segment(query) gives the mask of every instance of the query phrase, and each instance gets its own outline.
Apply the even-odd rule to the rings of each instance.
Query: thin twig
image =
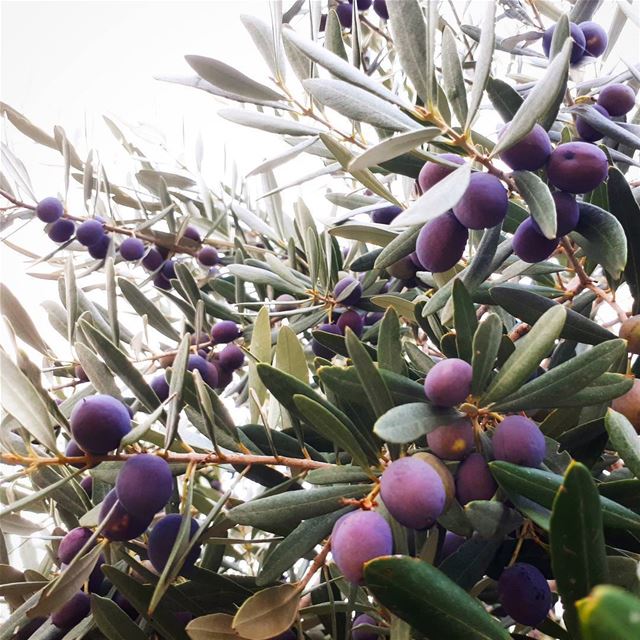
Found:
[[[330,537],[323,546],[321,550],[315,558],[299,584],[301,591],[306,586],[313,576],[324,564],[331,547]]]

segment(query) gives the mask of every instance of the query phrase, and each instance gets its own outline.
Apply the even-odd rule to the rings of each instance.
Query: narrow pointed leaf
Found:
[[[425,127],[425,128],[407,132],[388,138],[368,149],[360,155],[356,157],[350,162],[349,167],[351,171],[368,168],[398,157],[407,152],[414,150],[422,144],[430,141],[441,135],[440,129],[433,127]]]
[[[385,294],[380,295],[375,295],[371,297],[371,302],[379,307],[386,309],[393,308],[398,315],[403,317],[410,322],[415,323],[415,303],[399,295]]]
[[[523,467],[502,461],[495,461],[489,463],[492,474],[500,486],[508,495],[522,496],[550,510],[558,490],[562,484],[563,476],[539,469]],[[604,526],[613,529],[627,529],[640,533],[640,515],[606,497],[601,496],[600,501]]]
[[[341,80],[324,78],[313,78],[303,82],[304,88],[320,103],[357,122],[365,122],[375,127],[392,131],[406,131],[420,128],[419,124],[407,116],[395,106],[363,89],[354,86]]]
[[[282,31],[284,39],[311,60],[330,71],[334,76],[354,85],[365,89],[373,94],[401,107],[410,109],[411,105],[389,90],[383,85],[352,65],[347,61],[318,44],[301,35],[292,29],[287,28]]]
[[[145,314],[150,325],[168,338],[175,340],[179,339],[179,334],[167,319],[165,314],[160,311],[140,290],[138,286],[132,282],[126,279],[121,277],[118,282],[121,292],[134,309],[141,316]]]
[[[581,401],[577,394],[591,384],[596,384],[599,378],[625,354],[625,342],[619,339],[600,344],[561,364],[525,384],[512,393],[497,400],[495,406],[496,410],[509,411],[537,408],[551,408],[559,406],[581,406]]]
[[[453,408],[445,408],[421,402],[405,404],[392,408],[378,418],[374,426],[374,432],[382,439],[387,442],[401,444],[412,442],[444,424],[451,424],[465,417]]]
[[[18,337],[45,356],[49,356],[51,351],[38,332],[29,314],[24,308],[17,297],[13,293],[4,283],[0,283],[0,310],[2,314],[7,317]]]
[[[278,369],[290,374],[305,383],[308,381],[308,370],[306,358],[300,341],[293,330],[288,326],[284,325],[279,329],[275,354],[275,363]]]
[[[340,164],[344,170],[349,171],[353,177],[374,193],[380,196],[393,204],[400,205],[400,204],[387,188],[367,169],[352,171],[349,170],[349,166],[354,156],[347,148],[328,134],[322,133],[320,138],[326,147]]]
[[[304,419],[304,416],[298,407],[297,395],[304,396],[320,405],[335,417],[339,423],[344,424],[349,432],[357,437],[360,447],[366,451],[369,460],[373,461],[377,460],[377,453],[372,439],[366,439],[347,415],[340,410],[322,396],[314,391],[311,387],[292,376],[269,365],[261,363],[257,365],[257,371],[262,381],[275,398],[289,411],[298,417]]]
[[[547,356],[556,340],[560,335],[566,319],[566,311],[563,307],[558,305],[545,312],[527,335],[516,343],[516,349],[502,367],[483,396],[480,401],[484,405],[500,400],[517,389],[537,367],[543,358]]]
[[[572,109],[573,114],[574,113],[594,129],[614,141],[634,150],[640,149],[640,137],[631,131],[603,115],[592,106],[588,105],[580,105]]]
[[[77,343],[75,346],[77,356],[84,371],[92,384],[99,393],[110,395],[114,397],[120,397],[120,392],[116,384],[113,376],[108,367],[98,359],[94,351],[82,343]]]
[[[272,133],[295,136],[315,136],[319,134],[321,130],[311,126],[282,117],[269,115],[253,111],[233,108],[223,108],[218,111],[218,115],[224,119],[240,125],[258,129]]]
[[[517,286],[502,285],[490,288],[491,298],[506,311],[525,322],[532,325],[550,308],[558,304],[554,301]],[[598,344],[605,341],[615,339],[615,334],[572,309],[567,308],[567,318],[560,336],[567,339],[589,344]]]
[[[233,616],[225,613],[216,613],[203,616],[199,616],[188,623],[185,630],[191,640],[241,640],[239,636],[233,628]]]
[[[348,352],[374,411],[377,416],[381,416],[393,406],[393,400],[390,393],[373,360],[353,331],[349,328],[346,329],[345,340]]]
[[[591,474],[585,466],[574,461],[568,468],[563,481],[554,500],[550,524],[550,547],[553,572],[565,612],[564,616],[569,632],[576,633],[578,626],[577,614],[575,608],[575,601],[587,596],[594,587],[607,581],[607,568],[600,499]]]
[[[428,637],[452,640],[510,640],[510,635],[498,621],[487,613],[483,605],[465,591],[438,569],[423,561],[408,557],[388,556],[373,560],[365,564],[364,577],[367,586],[382,605]]]
[[[446,212],[456,205],[467,189],[471,173],[471,167],[470,163],[465,163],[441,180],[428,190],[391,222],[392,227],[415,225],[421,225],[434,218]]]
[[[460,59],[458,53],[456,40],[453,32],[449,27],[445,27],[442,36],[442,69],[444,90],[448,101],[460,124],[462,125],[467,121],[468,113],[466,90]]]
[[[418,94],[426,104],[430,104],[429,99],[431,95],[427,87],[432,78],[427,67],[427,52],[426,48],[427,36],[427,27],[420,3],[416,0],[406,0],[401,3],[397,2],[386,3],[389,15],[389,25],[395,46],[403,68],[413,84]]]
[[[487,316],[479,325],[473,337],[472,350],[472,395],[479,395],[484,389],[493,369],[494,369],[502,337],[502,323],[498,315],[492,313]]]
[[[611,213],[615,216],[622,226],[627,240],[629,255],[624,271],[626,280],[634,300],[633,313],[640,313],[640,207],[627,181],[621,172],[616,168],[610,168],[607,187]]]
[[[327,15],[325,31],[325,47],[334,54],[346,61],[348,61],[348,56],[342,35],[342,25],[341,25],[335,9],[331,9]]]
[[[343,422],[317,402],[303,395],[293,395],[293,401],[307,423],[312,426],[322,436],[330,439],[339,448],[351,454],[353,461],[364,469],[368,468],[369,464],[367,457],[356,437]]]
[[[493,2],[487,2],[486,7],[485,16],[484,16],[479,44],[476,54],[476,62],[473,83],[469,103],[468,113],[464,127],[468,131],[480,105],[488,79],[490,74],[495,42],[495,18],[496,4]]]
[[[230,66],[218,60],[194,55],[184,56],[187,62],[200,77],[223,90],[252,99],[272,101],[278,101],[284,99],[282,95],[266,86],[261,84]]]
[[[330,535],[336,521],[343,515],[349,512],[353,507],[346,507],[330,513],[305,520],[299,524],[296,528],[279,543],[275,549],[267,556],[257,580],[259,586],[270,584],[278,580],[281,575]]]
[[[399,234],[390,242],[386,245],[377,257],[374,264],[374,268],[378,269],[382,269],[386,268],[414,251],[417,237],[421,229],[421,225],[418,225],[410,227]]]
[[[92,594],[91,597],[91,609],[94,620],[99,630],[105,635],[108,640],[144,640],[147,636],[134,621],[113,601],[107,598]]]
[[[453,287],[454,322],[456,339],[456,345],[459,358],[471,363],[473,352],[473,338],[478,326],[476,313],[471,296],[461,280],[455,279]]]
[[[249,363],[249,386],[254,390],[259,402],[264,403],[267,394],[266,389],[259,376],[256,367],[256,361],[270,364],[271,360],[271,336],[268,307],[264,305],[260,310],[253,327],[251,338],[250,351],[256,360],[251,359]],[[256,422],[259,414],[258,408],[253,401],[250,403],[252,422]]]
[[[274,527],[290,526],[292,530],[303,520],[332,512],[343,507],[342,498],[350,498],[363,497],[371,489],[371,485],[334,485],[334,486],[309,489],[302,491],[289,491],[281,494],[255,499],[230,509],[226,514],[230,521],[235,523],[253,526],[268,531]]]
[[[589,258],[601,264],[614,278],[619,278],[627,265],[627,241],[624,228],[614,215],[598,207],[585,203],[580,203],[580,216],[578,224],[571,235],[584,251]]]
[[[515,171],[513,176],[519,191],[529,208],[531,216],[538,225],[544,236],[550,239],[554,239],[557,235],[556,207],[550,191],[546,184],[536,174],[526,171]]]
[[[113,566],[103,565],[102,570],[108,579],[145,619],[149,621],[155,630],[164,637],[174,640],[189,640],[183,626],[175,617],[174,612],[163,607],[157,608],[150,617],[148,609],[154,586],[141,584],[135,579]]]
[[[122,380],[149,411],[153,411],[159,405],[159,400],[142,375],[129,360],[130,359],[103,334],[85,321],[81,319],[80,324],[84,333],[88,336],[92,344],[110,369]]]
[[[494,108],[505,122],[510,122],[517,112],[523,100],[519,93],[507,83],[499,79],[490,77],[487,82],[486,90],[489,98]]]
[[[248,31],[274,77],[279,77],[283,78],[284,67],[283,63],[284,59],[284,52],[281,47],[281,42],[275,43],[273,35],[273,30],[271,25],[257,17],[252,15],[244,14],[240,16],[240,20]]]
[[[258,592],[246,600],[235,615],[233,621],[233,627],[241,637],[250,640],[267,640],[287,631],[293,624],[297,616],[301,587],[296,584],[287,583],[268,588]]]
[[[402,345],[400,337],[400,325],[398,315],[393,307],[388,307],[380,324],[377,347],[378,349],[378,363],[380,367],[399,374],[403,373],[405,368],[404,361],[402,357]]]
[[[0,350],[0,388],[2,407],[12,416],[39,442],[52,451],[57,451],[56,442],[51,418],[44,404],[40,395],[28,379],[14,363],[4,350]]]
[[[581,638],[585,640],[627,640],[640,635],[640,598],[618,587],[602,585],[598,587],[587,597],[576,603],[580,622]]]
[[[183,337],[177,351],[177,354],[171,366],[171,375],[169,383],[169,395],[172,399],[169,404],[167,414],[165,440],[164,445],[165,449],[169,448],[173,441],[177,432],[179,416],[182,408],[182,400],[185,378],[187,370],[188,359],[190,354],[190,334],[186,333]]]
[[[35,617],[45,616],[58,609],[71,598],[74,594],[78,592],[93,570],[101,552],[101,547],[97,545],[80,558],[74,559],[70,565],[54,580],[49,583],[41,593],[36,605],[29,610],[29,617]]]

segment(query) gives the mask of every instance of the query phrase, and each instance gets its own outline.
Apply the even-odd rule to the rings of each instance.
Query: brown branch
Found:
[[[442,119],[439,114],[431,112],[418,106],[416,109],[419,115],[436,126],[441,129],[442,133],[450,138],[453,145],[461,148],[476,161],[484,166],[488,172],[494,175],[507,184],[510,190],[515,191],[516,187],[514,180],[508,175],[496,167],[489,157],[479,152],[467,134],[457,132]]]
[[[371,22],[363,15],[361,15],[360,18],[361,23],[366,25],[370,29],[382,37],[386,40],[388,44],[393,45],[393,39],[381,29]]]
[[[31,210],[35,210],[37,206],[30,204],[18,200],[8,192],[4,190],[0,189],[0,195],[17,206],[23,207]]]
[[[302,579],[299,584],[301,590],[305,587],[318,570],[322,567],[331,548],[331,540],[330,538],[324,543],[323,547],[310,566],[304,577]]]
[[[601,300],[605,302],[616,312],[619,322],[625,322],[628,318],[628,314],[620,306],[615,300],[612,295],[603,290],[594,284],[591,284],[586,287],[595,293]]]
[[[560,243],[580,282],[583,287],[589,286],[592,282],[579,260],[575,256],[574,250],[569,239],[566,236],[561,239]]]
[[[334,466],[330,463],[317,461],[309,459],[232,453],[220,455],[213,453],[183,453],[165,452],[160,454],[168,463],[181,463],[203,465],[227,464],[238,465],[256,464],[261,465],[278,465],[305,470],[309,470]],[[4,464],[31,467],[59,465],[85,465],[89,468],[95,466],[101,462],[124,461],[140,454],[136,453],[123,453],[100,455],[91,455],[70,457],[62,455],[49,457],[29,456],[24,456],[8,453],[0,453],[0,463]]]
[[[624,322],[628,318],[628,314],[618,305],[613,296],[597,286],[585,271],[582,265],[575,255],[573,247],[569,239],[565,235],[560,242],[569,261],[574,269],[580,285],[576,290],[570,291],[574,296],[578,291],[586,288],[590,290],[599,298],[610,306],[616,313],[620,322]]]

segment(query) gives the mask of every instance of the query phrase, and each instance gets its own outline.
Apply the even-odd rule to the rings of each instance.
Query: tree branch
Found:
[[[305,470],[310,470],[334,466],[330,463],[302,458],[295,458],[280,456],[272,456],[241,454],[232,453],[219,455],[215,453],[183,453],[165,452],[160,454],[168,463],[180,463],[195,464],[199,466],[222,464],[243,465],[253,464],[264,465],[276,465]],[[60,465],[86,465],[88,469],[106,461],[125,461],[140,454],[136,453],[119,453],[115,454],[78,456],[70,457],[62,455],[49,457],[31,456],[25,456],[9,453],[0,453],[0,462],[3,464],[32,467]]]

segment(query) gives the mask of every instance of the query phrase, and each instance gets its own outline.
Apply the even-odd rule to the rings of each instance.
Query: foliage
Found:
[[[640,211],[634,173],[639,146],[638,111],[613,112],[640,84],[637,65],[611,76],[604,71],[624,22],[638,24],[628,3],[619,2],[609,33],[592,26],[601,53],[583,56],[596,41],[587,38],[576,63],[574,24],[598,19],[602,2],[489,2],[478,25],[433,0],[371,1],[290,4],[273,0],[271,25],[251,16],[241,17],[271,75],[257,80],[218,60],[187,54],[194,76],[164,79],[205,91],[226,103],[220,115],[231,123],[273,133],[289,146],[230,184],[208,185],[201,171],[201,150],[190,168],[161,169],[134,134],[107,118],[106,124],[139,167],[134,184],[114,184],[94,151],[82,156],[59,126],[50,135],[5,103],[0,106],[8,127],[61,154],[66,172],[59,198],[40,199],[23,162],[4,144],[0,192],[6,244],[48,270],[41,276],[58,282],[59,299],[43,302],[52,328],[69,344],[69,354],[56,353],[46,328],[35,326],[9,281],[2,291],[2,311],[13,344],[0,352],[2,380],[0,590],[9,610],[0,639],[34,637],[194,640],[349,637],[353,617],[361,616],[352,638],[631,638],[640,612],[640,368],[638,354]],[[301,198],[289,208],[282,194],[321,177],[335,216],[321,221]],[[36,569],[17,570],[11,540],[43,536],[47,553]],[[57,243],[42,257],[11,242],[11,229],[24,221]],[[305,155],[318,165],[311,173],[278,183],[275,172]],[[561,605],[530,619],[534,591],[551,600],[547,579]],[[498,114],[505,124],[498,133],[482,124],[484,113]],[[363,529],[349,517],[374,510]],[[496,62],[508,63],[513,73],[499,79]],[[85,211],[68,205],[77,188]],[[611,112],[593,107],[604,86],[603,99]],[[255,194],[252,176],[261,176],[262,193]],[[427,522],[426,530],[402,525]]]

